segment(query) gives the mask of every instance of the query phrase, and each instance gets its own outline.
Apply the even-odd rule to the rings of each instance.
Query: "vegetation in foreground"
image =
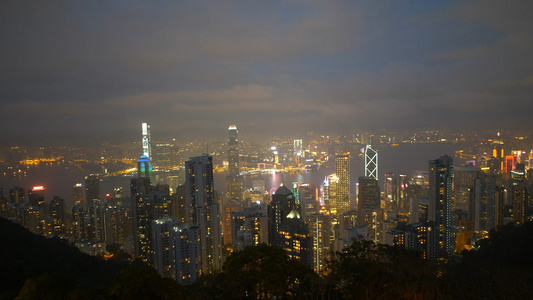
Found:
[[[0,271],[0,299],[270,299],[274,297],[288,299],[502,299],[533,299],[533,255],[533,221],[520,226],[508,225],[492,231],[489,238],[481,241],[479,250],[464,251],[458,263],[441,266],[432,265],[421,259],[416,252],[366,241],[355,241],[350,247],[333,255],[326,275],[320,276],[305,266],[288,258],[281,249],[263,245],[248,248],[230,255],[219,273],[201,277],[194,285],[182,287],[173,280],[163,278],[153,269],[137,261],[129,262],[119,255],[113,260],[107,260],[83,254],[77,249],[56,238],[49,239],[35,235],[18,225],[0,218],[0,253],[2,260]]]

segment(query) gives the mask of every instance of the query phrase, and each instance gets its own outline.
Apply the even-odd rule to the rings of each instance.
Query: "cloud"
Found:
[[[471,1],[461,2],[431,1],[420,3],[332,1],[205,2],[195,1],[150,3],[146,2],[55,2],[51,3],[4,1],[0,3],[0,33],[6,46],[1,49],[0,102],[4,108],[0,113],[0,126],[20,129],[20,137],[31,128],[47,128],[44,119],[54,117],[57,127],[116,129],[136,128],[140,119],[148,121],[159,130],[167,132],[186,127],[193,132],[197,128],[227,128],[228,123],[245,124],[254,123],[252,130],[272,132],[323,130],[346,131],[356,128],[404,128],[428,126],[497,126],[490,118],[496,116],[502,124],[509,124],[524,114],[507,103],[529,108],[533,62],[528,59],[533,50],[532,19],[528,14],[532,5],[528,2]]]

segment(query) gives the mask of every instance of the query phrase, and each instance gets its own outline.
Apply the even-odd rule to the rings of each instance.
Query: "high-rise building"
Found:
[[[85,240],[86,238],[85,213],[83,207],[79,203],[74,205],[72,209],[72,225],[71,230],[73,238],[74,241],[78,241]]]
[[[166,168],[174,168],[177,164],[177,148],[174,143],[174,141],[170,142],[162,142],[154,143],[153,157],[148,157],[155,162],[156,166]]]
[[[428,251],[428,257],[430,260],[445,261],[453,256],[455,249],[455,232],[453,223],[452,204],[452,186],[454,173],[453,160],[450,156],[443,156],[438,159],[429,162],[429,184],[430,182],[429,198],[428,217],[429,221],[435,222],[435,228],[436,232],[433,247],[429,248],[437,251]]]
[[[509,192],[510,202],[512,206],[513,217],[513,221],[519,223],[524,223],[526,220],[529,198],[529,193],[528,189],[523,180],[511,180],[509,184]]]
[[[406,213],[410,211],[410,207],[409,206],[410,200],[407,196],[406,198],[406,192],[409,186],[407,175],[403,174],[399,174],[397,180],[397,197],[396,195],[398,205],[398,209],[400,213]]]
[[[346,212],[350,210],[350,153],[345,154],[336,156],[336,174],[338,178],[336,197],[337,214],[341,214]]]
[[[87,209],[90,204],[92,204],[95,200],[99,201],[100,199],[100,179],[98,175],[91,174],[91,175],[85,177],[85,196],[86,201],[83,205],[84,209]]]
[[[153,248],[154,252],[153,265],[162,277],[175,278],[175,255],[173,230],[174,227],[180,223],[175,218],[169,217],[164,217],[152,221]]]
[[[243,250],[246,246],[255,246],[267,242],[267,218],[264,210],[261,210],[259,206],[254,206],[254,207],[245,209],[243,212],[231,212],[231,230],[233,251]]]
[[[190,284],[197,280],[200,273],[200,237],[199,228],[190,224],[182,223],[177,219],[172,217],[163,217],[152,222],[153,247],[154,251],[154,266],[163,277],[167,277],[175,279],[179,284]]]
[[[287,215],[295,208],[295,201],[293,193],[284,185],[282,184],[276,191],[272,196],[272,199],[268,206],[268,210],[267,214],[268,218],[268,241],[271,246],[276,246],[280,244],[280,239],[279,234],[282,224],[285,220]]]
[[[176,281],[183,285],[193,284],[198,278],[201,273],[201,241],[200,230],[198,226],[187,223],[181,223],[173,228],[175,238],[174,242],[176,255]]]
[[[10,194],[10,203],[22,203],[26,202],[26,192],[24,188],[16,186],[13,187],[13,188],[9,190]]]
[[[398,207],[398,198],[397,200],[398,193],[397,191],[398,187],[397,182],[397,178],[394,173],[386,173],[385,176],[384,184],[385,200],[385,209],[389,211],[397,211]]]
[[[143,152],[143,156],[150,158],[152,157],[151,144],[150,127],[151,126],[146,123],[142,123],[142,142]]]
[[[378,154],[375,150],[371,148],[371,145],[367,145],[365,151],[365,177],[367,177],[372,178],[378,180]]]
[[[458,208],[464,210],[469,210],[469,217],[473,220],[474,216],[474,212],[469,204],[470,195],[474,188],[476,178],[480,172],[480,168],[473,166],[466,166],[462,167],[454,167],[454,189],[453,191],[455,202],[451,209]]]
[[[45,201],[45,194],[46,188],[42,186],[34,186],[29,192],[28,196],[29,202],[31,206],[37,206],[41,207],[44,205]]]
[[[73,186],[73,196],[74,204],[78,204],[79,203],[83,205],[83,204],[85,197],[85,189],[82,183],[78,183]]]
[[[307,224],[312,235],[313,243],[313,267],[314,271],[320,274],[326,270],[326,263],[330,252],[331,246],[331,221],[329,215],[317,213],[306,217]]]
[[[313,255],[312,251],[313,247],[311,234],[300,213],[301,209],[297,204],[294,195],[283,183],[272,196],[272,200],[268,206],[268,236],[269,244],[273,246],[282,248],[289,257],[300,261],[309,267],[313,267]]]
[[[132,178],[130,183],[131,197],[132,199],[135,224],[135,257],[138,257],[147,262],[151,262],[153,253],[152,246],[152,224],[153,216],[152,203],[148,195],[151,189],[149,178]]]
[[[235,200],[229,200],[223,207],[223,215],[222,219],[223,227],[223,237],[225,245],[229,245],[233,244],[233,234],[232,227],[233,229],[232,220],[232,215],[234,212],[238,212],[242,211],[242,204]]]
[[[59,235],[64,233],[65,215],[65,201],[57,196],[54,196],[49,204],[50,226],[50,233],[53,234]]]
[[[236,125],[230,125],[228,129],[228,175],[232,176],[236,176],[240,174],[239,158],[239,154],[238,131]]]
[[[361,211],[365,209],[369,209],[374,210],[380,208],[380,193],[377,179],[369,177],[359,177],[359,185],[358,206],[358,210]]]
[[[298,197],[304,218],[318,213],[319,208],[318,195],[318,189],[313,185],[308,183],[298,184]]]
[[[109,202],[105,210],[105,226],[105,240],[107,244],[117,243],[123,245],[126,243],[126,238],[129,236],[133,236],[133,231],[130,229],[133,224],[131,217],[130,208],[123,207],[115,203],[116,204],[110,205]]]
[[[496,176],[494,172],[486,173],[478,170],[471,193],[471,199],[469,207],[469,220],[474,221],[474,231],[488,231],[496,227],[497,210],[496,187]],[[456,172],[454,168],[454,181],[457,182]],[[454,188],[457,188],[456,183]]]
[[[278,247],[282,248],[289,257],[299,261],[303,264],[311,268],[313,267],[313,239],[308,227],[305,223],[300,214],[296,209],[292,209],[281,224],[278,234]]]
[[[151,264],[153,258],[152,221],[161,217],[170,216],[172,212],[170,191],[168,185],[161,185],[151,186],[148,178],[142,177],[137,178],[132,178],[130,182],[131,196],[132,199],[136,233],[135,238],[135,257],[139,257],[144,261]]]
[[[105,242],[105,204],[99,200],[95,199],[92,203],[88,205],[88,209],[86,211],[86,239],[90,241],[94,241]]]
[[[324,182],[324,200],[326,207],[330,209],[331,214],[334,219],[337,219],[338,212],[337,209],[338,208],[337,203],[337,192],[338,178],[336,174],[329,174],[331,175],[327,176],[325,181]]]
[[[199,227],[200,233],[201,255],[201,273],[204,274],[212,273],[221,268],[222,260],[222,236],[220,210],[220,205],[215,200],[214,189],[212,156],[204,155],[203,156],[193,157],[185,163],[186,179],[184,184],[186,191],[186,221]]]
[[[303,143],[302,139],[294,139],[293,142],[293,153],[295,162],[298,163],[298,164],[302,162],[302,158],[304,157],[303,144]]]
[[[235,125],[231,125],[228,129],[228,156],[227,154],[228,162],[228,170],[226,180],[227,200],[233,200],[242,201],[243,193],[243,185],[242,178],[240,174],[239,150],[238,133],[237,127]]]
[[[182,223],[186,222],[186,190],[184,185],[180,185],[176,188],[176,192],[172,195],[172,216],[178,219]]]

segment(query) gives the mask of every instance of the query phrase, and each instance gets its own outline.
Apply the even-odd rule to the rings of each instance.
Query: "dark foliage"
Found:
[[[318,292],[320,278],[310,269],[297,261],[289,259],[282,249],[269,246],[264,244],[254,247],[248,247],[241,251],[232,253],[224,264],[221,273],[202,277],[197,283],[189,287],[192,297],[198,299],[270,299],[275,296],[285,299],[300,299],[313,298]]]
[[[0,218],[0,253],[2,260],[0,271],[0,299],[58,299],[183,299],[187,297],[195,299],[270,299],[274,297],[286,299],[533,299],[533,222],[528,222],[522,225],[507,225],[491,231],[489,238],[480,241],[478,250],[464,251],[460,261],[441,266],[430,264],[420,258],[418,253],[399,248],[376,244],[370,241],[356,241],[348,248],[334,254],[328,265],[327,275],[321,277],[298,262],[290,259],[283,250],[265,245],[250,247],[230,255],[219,273],[201,277],[196,283],[184,289],[172,279],[162,279],[157,272],[140,261],[127,262],[127,258],[116,261],[109,261],[83,254],[62,240],[55,238],[49,239],[35,235],[18,225]],[[120,248],[112,246],[110,251],[120,253]]]
[[[461,263],[451,266],[446,273],[449,285],[448,289],[455,297],[486,299],[533,299],[533,255],[533,222],[527,222],[521,225],[506,225],[490,231],[488,239],[479,240],[479,250],[462,251],[463,259]]]
[[[378,244],[371,241],[354,241],[351,246],[335,254],[333,258],[329,263],[329,274],[327,278],[327,284],[331,286],[330,291],[331,298],[348,299],[440,299],[440,294],[438,287],[437,269],[419,257],[419,253],[401,248]]]
[[[182,286],[172,279],[163,278],[152,268],[138,268],[132,267],[122,270],[116,277],[113,285],[110,289],[110,299],[119,300],[138,300],[147,299],[160,300],[167,299],[185,299],[185,294]]]
[[[21,226],[0,217],[0,254],[2,258],[0,270],[0,299],[14,299],[18,294],[18,299],[170,299],[181,299],[185,297],[181,286],[171,279],[162,279],[156,271],[139,261],[135,261],[130,264],[124,259],[107,261],[100,258],[81,253],[76,247],[71,246],[65,241],[58,238],[46,238],[33,234]],[[132,297],[125,289],[134,288],[138,293],[136,297]]]
[[[13,298],[29,278],[36,278],[46,273],[52,274],[56,273],[73,279],[81,285],[91,286],[95,289],[104,288],[125,265],[114,262],[105,261],[99,258],[83,254],[76,248],[71,246],[64,240],[57,238],[46,238],[32,233],[21,226],[0,217],[0,257],[2,257],[2,266],[0,270],[0,298],[5,299]],[[47,280],[51,278],[40,278]]]

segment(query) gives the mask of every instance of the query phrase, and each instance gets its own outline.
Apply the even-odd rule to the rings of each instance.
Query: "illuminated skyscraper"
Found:
[[[303,184],[298,184],[298,198],[300,203],[302,214],[304,218],[312,215],[318,213],[319,208],[318,195],[318,189],[314,185],[307,183]]]
[[[327,259],[330,253],[331,245],[331,221],[329,215],[316,213],[306,218],[309,229],[311,231],[313,240],[313,270],[319,274],[326,270]]]
[[[153,251],[152,253],[151,230],[151,222],[153,218],[152,204],[148,196],[150,189],[150,183],[148,178],[132,178],[130,184],[131,198],[132,198],[135,226],[135,257],[138,257],[147,262],[151,262]]]
[[[295,208],[295,201],[293,193],[284,185],[282,184],[276,191],[272,196],[272,200],[268,206],[268,236],[269,244],[273,246],[279,245],[279,232],[282,224],[285,220],[290,211]]]
[[[238,212],[242,211],[242,204],[235,200],[229,200],[223,207],[223,215],[222,219],[223,225],[223,232],[224,244],[229,245],[233,243],[232,222],[232,215],[234,212]]]
[[[384,184],[385,200],[385,209],[389,211],[397,211],[397,205],[398,203],[397,198],[398,194],[397,189],[397,179],[394,173],[386,173],[385,176]]]
[[[203,156],[193,157],[185,163],[186,179],[184,184],[186,191],[186,218],[188,222],[198,226],[200,232],[201,256],[201,273],[204,274],[212,273],[221,268],[222,260],[222,233],[220,217],[220,204],[215,202],[214,192],[213,169],[212,157],[204,154]]]
[[[513,208],[513,221],[519,223],[524,223],[527,219],[527,214],[529,198],[530,198],[528,189],[524,181],[525,180],[511,180],[509,183],[509,195],[511,199],[511,204]]]
[[[264,211],[259,208],[259,205],[254,207],[245,209],[243,212],[231,212],[231,233],[232,237],[231,239],[233,247],[233,251],[239,251],[248,246],[256,246],[262,243],[266,243],[268,232],[267,218],[264,213]]]
[[[161,276],[175,279],[175,251],[173,243],[172,228],[180,223],[176,219],[171,217],[164,217],[153,221],[152,222],[153,248],[154,252],[153,265],[160,274]]]
[[[313,267],[313,255],[312,251],[313,247],[311,234],[301,215],[293,193],[284,185],[282,184],[272,196],[272,200],[268,206],[268,239],[271,246],[282,248],[288,256],[301,262],[310,267]]]
[[[228,129],[228,172],[226,177],[226,181],[227,199],[230,200],[234,199],[235,200],[241,201],[243,196],[243,187],[242,178],[240,175],[239,154],[238,131],[236,125],[231,125]]]
[[[338,178],[336,197],[337,214],[341,214],[346,212],[350,210],[350,154],[349,153],[345,154],[336,156],[336,175]]]
[[[427,257],[431,260],[436,260],[440,261],[449,259],[453,256],[455,249],[455,231],[453,226],[452,203],[452,186],[454,173],[453,170],[453,159],[448,156],[443,156],[438,159],[430,161],[429,164],[430,187],[429,194],[428,220],[435,222],[435,238],[432,245],[428,245],[430,250]]]
[[[176,188],[176,192],[172,195],[172,216],[178,219],[178,221],[183,223],[186,222],[186,193],[185,186],[181,185],[180,185]]]
[[[324,201],[326,206],[330,211],[333,218],[336,219],[337,213],[338,215],[337,208],[337,192],[338,178],[336,174],[331,174],[326,177],[326,179],[324,182]]]
[[[190,284],[194,282],[200,274],[200,243],[199,228],[190,224],[185,223],[181,223],[178,219],[170,217],[165,217],[152,221],[153,232],[154,266],[163,277],[167,277],[175,279],[179,284]]]
[[[142,139],[143,155],[149,158],[153,157],[152,156],[151,146],[150,127],[151,126],[146,123],[142,123]]]
[[[42,186],[36,186],[31,190],[30,191],[28,197],[30,205],[32,206],[36,206],[43,207],[43,206],[45,202],[45,194],[46,188]]]
[[[237,127],[234,125],[230,125],[228,129],[228,163],[229,161],[228,170],[228,175],[232,176],[236,176],[240,174],[239,159],[238,133]]]
[[[86,230],[85,213],[83,207],[78,203],[73,207],[72,212],[72,234],[74,241],[80,241],[85,239],[86,237]]]
[[[293,142],[293,150],[294,158],[296,163],[301,163],[301,160],[304,155],[303,148],[303,143],[302,139],[294,139]]]
[[[303,264],[311,268],[313,267],[313,239],[308,227],[304,222],[300,214],[296,209],[292,209],[281,224],[278,234],[278,245],[276,245],[284,250],[286,255],[292,259],[300,261]]]
[[[378,178],[378,153],[374,150],[371,148],[371,144],[366,146],[365,155],[365,177],[367,177],[372,178],[377,180]]]
[[[83,204],[85,198],[84,193],[85,190],[83,185],[82,183],[78,183],[74,185],[73,190],[73,196],[74,204]]]
[[[58,235],[64,233],[65,215],[65,201],[57,196],[54,196],[49,205],[49,209],[50,223],[51,226],[49,232],[50,233]]]
[[[105,204],[101,203],[101,201],[96,199],[92,203],[88,205],[88,208],[86,212],[86,239],[93,241],[105,241]]]

